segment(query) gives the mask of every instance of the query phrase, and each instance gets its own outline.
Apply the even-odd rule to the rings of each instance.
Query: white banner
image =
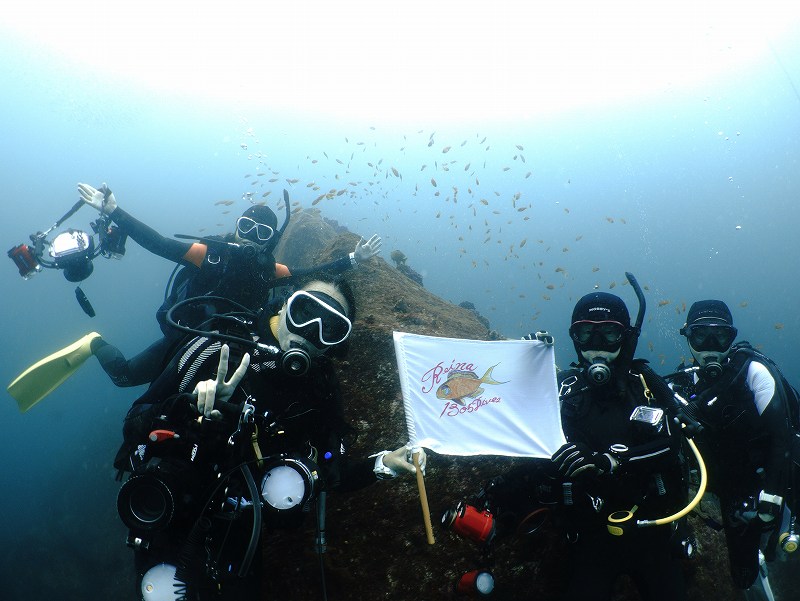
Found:
[[[549,458],[565,441],[561,427],[553,346],[539,341],[514,340],[494,341],[478,341],[425,336],[394,331],[394,342],[410,439],[413,443],[442,454],[469,456],[476,455],[495,455]]]

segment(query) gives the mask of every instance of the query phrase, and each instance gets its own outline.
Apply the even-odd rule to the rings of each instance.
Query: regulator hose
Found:
[[[691,502],[685,507],[679,511],[669,516],[654,520],[641,520],[637,521],[637,526],[642,527],[654,526],[667,524],[677,520],[683,517],[693,510],[700,501],[705,492],[707,483],[707,471],[702,457],[693,440],[687,437],[687,441],[694,454],[697,461],[700,472],[700,483],[697,492]]]

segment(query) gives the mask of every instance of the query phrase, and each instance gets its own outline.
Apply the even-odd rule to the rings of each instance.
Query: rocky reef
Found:
[[[309,517],[303,530],[282,532],[265,538],[264,598],[273,601],[317,601],[326,597],[332,601],[380,600],[393,601],[442,601],[462,598],[454,594],[454,583],[463,573],[477,567],[481,549],[439,526],[439,517],[458,500],[478,491],[489,479],[524,461],[498,457],[460,458],[429,453],[426,487],[437,542],[430,546],[426,539],[416,482],[410,478],[375,484],[359,492],[327,495],[327,551],[322,562],[314,550],[315,531],[313,515]],[[365,456],[383,449],[393,449],[408,439],[392,338],[394,330],[430,335],[484,340],[490,337],[486,324],[472,308],[459,307],[430,293],[415,282],[396,276],[396,270],[379,256],[345,275],[356,293],[358,315],[351,338],[350,354],[337,362],[349,421],[360,432],[353,449],[354,456]],[[566,544],[555,527],[546,523],[534,536],[508,536],[495,542],[493,572],[497,584],[494,599],[509,601],[558,599],[565,578]],[[730,584],[724,538],[693,515],[690,521],[699,541],[699,553],[685,565],[691,601],[730,601],[742,598]],[[351,251],[359,237],[354,234],[336,235],[332,230],[324,249],[306,257],[296,256],[304,264],[323,263]],[[640,598],[630,581],[621,580],[614,601],[633,601]],[[793,597],[781,595],[775,590],[778,601]]]

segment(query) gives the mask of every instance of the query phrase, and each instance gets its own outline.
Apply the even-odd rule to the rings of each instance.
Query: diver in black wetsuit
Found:
[[[299,526],[317,506],[324,491],[351,491],[414,469],[407,446],[360,460],[349,460],[347,452],[352,433],[343,416],[343,401],[333,365],[326,354],[339,350],[349,336],[355,308],[352,293],[344,282],[316,280],[299,288],[269,321],[253,322],[254,315],[238,310],[213,321],[214,332],[198,336],[183,346],[168,368],[130,409],[123,428],[124,442],[114,466],[133,473],[119,493],[119,514],[130,530],[129,543],[135,550],[139,584],[143,592],[151,585],[147,600],[172,599],[173,587],[191,601],[214,599],[263,599],[259,536],[261,523],[267,532]],[[420,448],[419,465],[424,471],[425,453]],[[305,361],[305,371],[294,363]]]
[[[708,464],[709,490],[718,495],[728,549],[731,575],[736,586],[742,589],[752,587],[759,574],[759,547],[772,536],[771,544],[764,544],[766,559],[772,559],[785,502],[793,501],[790,484],[791,472],[790,448],[794,439],[790,398],[796,399],[793,391],[773,362],[746,343],[733,344],[737,334],[730,310],[724,302],[717,300],[703,300],[694,303],[688,311],[686,323],[680,331],[686,338],[695,361],[691,368],[681,365],[678,372],[667,377],[674,389],[690,401],[685,411],[705,428],[694,437]]]
[[[672,515],[686,504],[687,493],[680,440],[665,412],[669,404],[667,400],[646,396],[644,382],[654,392],[662,388],[654,379],[659,377],[641,361],[632,359],[636,338],[632,333],[628,310],[621,299],[611,294],[596,292],[580,298],[574,309],[569,332],[578,354],[578,363],[571,369],[559,372],[562,428],[568,441],[551,459],[561,485],[562,497],[560,507],[568,538],[570,575],[565,599],[569,601],[606,601],[611,599],[614,583],[621,574],[631,575],[644,601],[678,601],[687,598],[680,561],[674,553],[677,523],[638,528],[630,525],[622,535],[612,535],[608,517],[615,512],[634,512],[629,524],[641,520],[654,520]]]
[[[181,334],[165,326],[163,316],[172,304],[184,298],[216,294],[223,295],[252,309],[265,305],[276,279],[321,272],[338,273],[354,267],[380,252],[381,240],[376,234],[367,241],[360,241],[349,255],[332,262],[309,269],[290,271],[288,267],[276,262],[272,254],[288,221],[279,231],[276,216],[268,207],[259,205],[251,206],[237,220],[235,233],[214,244],[212,240],[191,243],[164,237],[118,207],[114,194],[104,184],[100,189],[81,183],[78,188],[82,201],[108,215],[127,235],[152,253],[184,266],[172,286],[172,293],[156,314],[165,336],[128,361],[121,352],[98,336],[91,342],[91,350],[115,385],[125,387],[150,383],[163,368],[166,355],[181,338]],[[197,305],[193,315],[182,316],[184,320],[196,325],[215,311],[212,305]]]

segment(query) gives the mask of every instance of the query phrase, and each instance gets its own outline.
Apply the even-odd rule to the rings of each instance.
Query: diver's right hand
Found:
[[[550,458],[561,477],[572,478],[584,473],[599,475],[612,472],[614,463],[610,455],[592,451],[585,443],[566,443]]]
[[[217,419],[221,417],[220,411],[213,408],[216,401],[224,402],[229,400],[239,383],[245,375],[250,363],[250,353],[245,353],[239,366],[229,380],[225,381],[228,370],[229,346],[225,343],[220,349],[220,359],[216,378],[198,382],[192,394],[197,398],[197,410],[208,419]]]
[[[79,193],[83,202],[91,206],[100,212],[109,215],[117,208],[117,204],[114,195],[104,182],[98,190],[89,184],[79,183],[78,188]]]

